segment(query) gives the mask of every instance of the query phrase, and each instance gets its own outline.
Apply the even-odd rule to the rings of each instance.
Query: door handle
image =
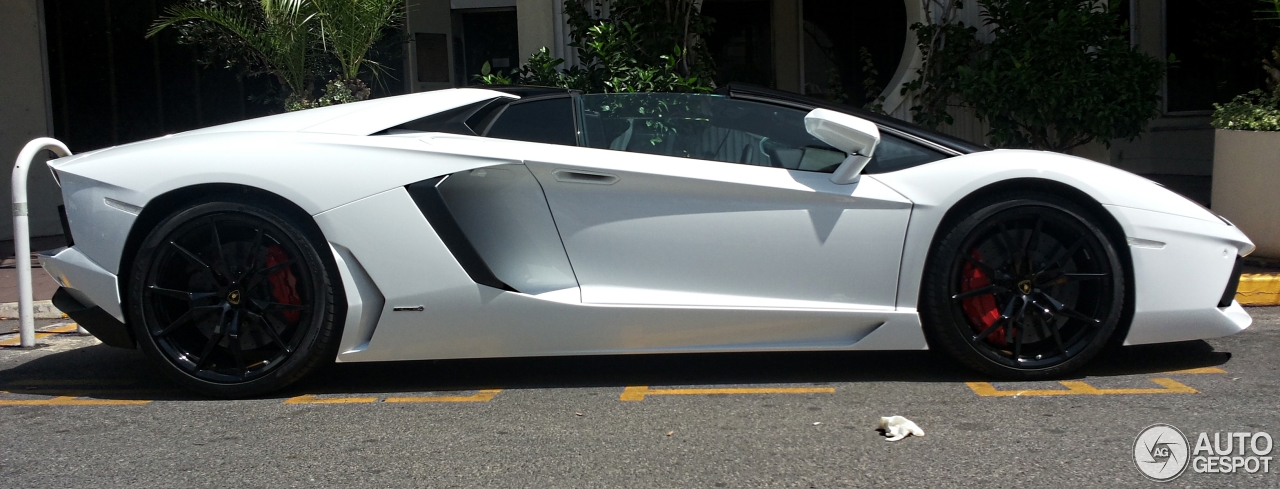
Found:
[[[617,182],[620,178],[615,175],[577,170],[560,169],[552,172],[552,174],[557,181],[565,183],[579,183],[605,185],[611,185]]]

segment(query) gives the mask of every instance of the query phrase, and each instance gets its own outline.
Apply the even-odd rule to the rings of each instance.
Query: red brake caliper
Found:
[[[300,305],[301,301],[296,290],[296,279],[289,267],[284,267],[266,277],[272,286],[272,293],[276,303],[292,305]],[[288,261],[288,256],[279,246],[273,245],[267,248],[266,259],[266,266],[269,268]],[[301,311],[289,310],[283,312],[285,319],[292,323],[298,321]]]
[[[993,294],[984,294],[963,299],[962,308],[975,331],[980,333],[993,324],[1001,316]],[[966,261],[962,270],[962,276],[961,293],[966,292],[988,286],[991,282],[990,278],[985,272]],[[1000,326],[987,337],[987,341],[999,346],[1005,346],[1005,336],[1004,327]],[[980,261],[981,257],[976,249],[972,254],[973,258]]]

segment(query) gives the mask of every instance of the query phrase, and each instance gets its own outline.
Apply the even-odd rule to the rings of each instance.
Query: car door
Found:
[[[711,95],[616,94],[577,96],[579,142],[586,147],[531,153],[523,160],[541,184],[586,303],[630,305],[846,309],[893,309],[899,264],[911,202],[874,179],[866,176],[854,184],[838,185],[829,182],[829,173],[845,156],[805,133],[802,110]]]

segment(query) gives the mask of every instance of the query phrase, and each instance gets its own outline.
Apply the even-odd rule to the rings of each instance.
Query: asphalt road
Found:
[[[968,384],[986,381],[929,352],[694,355],[450,361],[334,366],[314,382],[271,398],[237,401],[200,399],[174,389],[137,352],[108,348],[89,338],[58,334],[39,340],[49,346],[34,350],[0,350],[0,487],[852,487],[1047,486],[1104,487],[1157,486],[1140,475],[1133,459],[1134,440],[1145,426],[1170,423],[1195,441],[1199,432],[1267,432],[1280,442],[1280,308],[1255,308],[1253,328],[1224,339],[1125,349],[1102,359],[1077,378],[1059,382]],[[1280,468],[1273,463],[1269,474],[1200,474],[1189,469],[1166,487],[1280,487]],[[918,423],[927,435],[889,443],[874,428],[879,416],[902,415]],[[1074,395],[1044,395],[1045,391],[1069,391]],[[708,389],[744,389],[710,394]]]

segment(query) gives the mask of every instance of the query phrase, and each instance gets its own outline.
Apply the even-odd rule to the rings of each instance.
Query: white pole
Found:
[[[20,338],[21,347],[28,348],[35,346],[35,333],[33,315],[33,296],[30,257],[30,241],[28,217],[27,184],[28,171],[35,157],[45,150],[51,151],[61,158],[72,154],[64,143],[52,138],[38,138],[29,142],[20,152],[12,173],[12,195],[13,205],[15,258],[18,275]]]

